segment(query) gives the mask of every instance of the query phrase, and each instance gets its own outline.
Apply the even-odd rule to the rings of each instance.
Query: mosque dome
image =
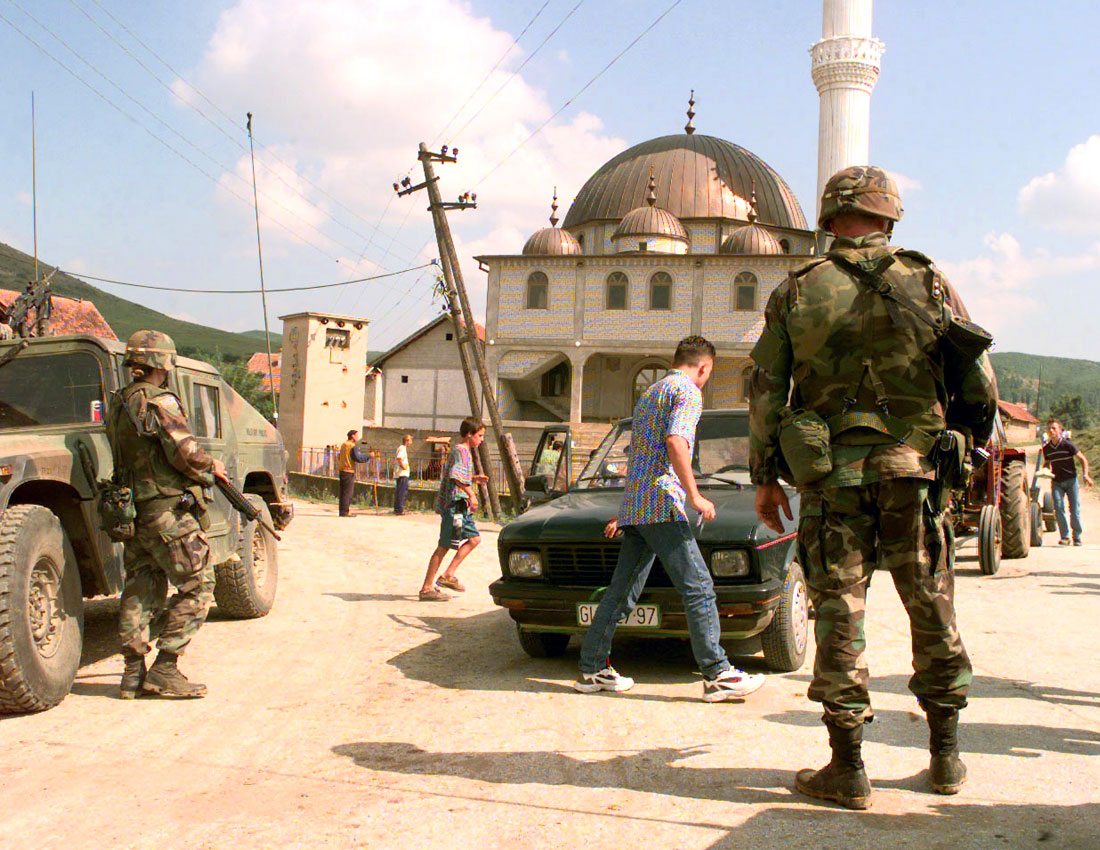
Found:
[[[537,231],[528,239],[522,250],[523,255],[574,255],[582,253],[581,247],[577,239],[569,232],[556,226],[558,222],[557,211],[558,207],[556,189],[555,189],[551,209],[551,215],[549,219],[551,226]]]
[[[647,183],[646,204],[630,211],[625,215],[612,236],[612,240],[620,252],[638,249],[655,250],[659,252],[686,253],[689,242],[688,234],[682,223],[668,210],[656,206],[655,179],[652,172]]]
[[[680,220],[703,218],[745,219],[754,182],[758,196],[757,212],[762,223],[778,227],[807,230],[806,218],[794,194],[782,177],[755,154],[726,140],[695,133],[689,122],[689,132],[652,139],[634,146],[614,157],[598,169],[581,188],[564,221],[564,228],[577,228],[590,221],[622,219],[633,211],[644,207],[649,175],[654,174],[656,205]]]
[[[785,253],[783,246],[775,236],[764,228],[756,224],[757,219],[756,206],[757,201],[754,188],[748,216],[749,224],[733,231],[722,243],[719,249],[719,254],[746,255],[780,255]]]

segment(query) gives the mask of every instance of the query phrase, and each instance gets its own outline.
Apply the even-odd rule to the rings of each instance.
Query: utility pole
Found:
[[[470,361],[477,372],[482,388],[482,396],[489,413],[491,423],[498,440],[498,447],[515,509],[521,506],[524,494],[523,479],[511,435],[504,433],[494,391],[480,350],[476,344],[476,327],[446,215],[446,210],[476,207],[476,195],[466,193],[455,202],[442,202],[433,163],[453,163],[457,161],[457,148],[448,153],[447,145],[438,153],[431,152],[424,143],[420,143],[418,154],[424,173],[424,183],[412,185],[408,178],[393,186],[400,197],[422,189],[427,190],[445,283],[456,294],[463,321],[462,337],[466,342],[466,349]],[[475,398],[473,393],[471,399],[472,406]]]
[[[457,295],[452,286],[448,285],[445,274],[436,283],[441,294],[445,295],[459,353],[472,416],[481,418],[481,407],[474,376],[474,372],[466,345],[467,341],[476,346],[476,339],[468,340],[463,321]],[[486,474],[489,479],[485,485],[481,485],[483,500],[483,504],[488,506],[493,520],[497,520],[501,513],[499,498],[496,487],[496,483],[488,472],[491,468],[491,459],[487,446],[483,441],[474,459],[479,467],[476,471],[481,474]],[[441,266],[446,263],[446,259],[440,259]]]

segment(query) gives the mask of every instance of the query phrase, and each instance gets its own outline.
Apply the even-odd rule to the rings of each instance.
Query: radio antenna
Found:
[[[262,301],[267,360],[267,369],[270,393],[273,406],[273,419],[276,426],[278,425],[278,405],[274,385],[271,346],[263,271],[259,213],[253,140],[252,133],[252,112],[247,112],[247,130],[249,139],[255,212],[261,297]]]

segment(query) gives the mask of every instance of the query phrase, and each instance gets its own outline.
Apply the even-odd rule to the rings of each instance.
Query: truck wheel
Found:
[[[1029,552],[1031,541],[1030,515],[1025,466],[1023,462],[1012,462],[1004,465],[1001,492],[1000,514],[1003,532],[1002,553],[1005,558],[1026,558]]]
[[[70,692],[80,661],[83,633],[82,589],[75,556],[59,520],[55,514],[43,506],[23,504],[10,507],[0,515],[0,714],[45,710],[57,704]]]
[[[517,633],[520,645],[529,656],[535,658],[542,658],[559,657],[564,654],[569,643],[570,635],[562,633],[526,631],[517,625]]]
[[[1041,511],[1040,506],[1036,503],[1031,503],[1030,508],[1030,527],[1031,545],[1034,547],[1041,547],[1043,543],[1043,528]]]
[[[1042,503],[1042,508],[1043,520],[1045,531],[1050,532],[1057,530],[1057,525],[1052,494],[1048,491],[1043,494]]]
[[[999,570],[1001,555],[1002,530],[1000,513],[995,505],[984,505],[981,511],[979,522],[978,548],[979,552],[979,565],[982,573],[986,575],[993,575]]]
[[[219,610],[232,617],[245,619],[262,617],[270,611],[274,603],[278,580],[278,549],[275,539],[256,520],[244,523],[235,557],[215,566],[215,600]],[[265,521],[270,524],[270,513],[262,498],[254,494],[247,494],[247,500],[256,507]]]
[[[761,635],[761,640],[765,661],[770,669],[777,672],[790,672],[800,669],[805,659],[807,648],[809,611],[806,585],[802,569],[796,562],[792,562],[788,569],[779,606],[771,622]]]

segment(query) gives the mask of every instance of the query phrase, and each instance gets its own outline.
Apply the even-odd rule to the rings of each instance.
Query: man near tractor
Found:
[[[142,329],[128,339],[123,365],[131,370],[132,382],[112,398],[105,426],[114,457],[115,484],[126,483],[132,495],[134,518],[131,536],[124,540],[126,579],[120,603],[119,631],[124,661],[120,698],[132,699],[140,693],[179,697],[205,696],[206,685],[189,682],[178,669],[177,660],[205,620],[213,599],[214,576],[205,528],[208,523],[204,489],[213,483],[215,476],[227,481],[225,467],[200,447],[190,429],[180,398],[167,388],[169,372],[175,368],[176,352],[173,341],[166,334]],[[144,662],[152,637],[157,637],[158,655],[147,673]],[[168,584],[178,591],[167,600]]]
[[[888,570],[909,616],[914,656],[910,687],[925,712],[930,730],[930,780],[936,793],[956,794],[967,775],[958,754],[957,727],[959,712],[965,705],[973,672],[954,620],[951,538],[944,524],[947,458],[960,468],[966,443],[983,445],[991,433],[997,402],[995,379],[984,352],[989,335],[971,323],[957,294],[925,255],[889,245],[890,233],[903,212],[895,181],[879,167],[846,167],[829,179],[823,192],[819,226],[835,237],[829,253],[796,269],[770,296],[765,313],[765,328],[751,355],[756,364],[751,379],[751,466],[760,521],[782,534],[781,509],[792,518],[780,475],[796,484],[801,492],[798,551],[815,611],[817,652],[809,699],[822,703],[833,756],[824,769],[799,771],[795,785],[801,793],[856,809],[869,806],[871,790],[861,756],[863,725],[872,719],[864,636],[866,590],[874,568]]]
[[[1051,469],[1053,476],[1051,487],[1060,537],[1058,545],[1070,545],[1072,531],[1072,545],[1082,546],[1082,526],[1080,517],[1079,490],[1076,462],[1080,461],[1082,468],[1082,477],[1088,487],[1094,486],[1087,457],[1065,436],[1063,426],[1057,418],[1051,418],[1048,422],[1049,440],[1042,445],[1043,465]],[[1069,514],[1067,519],[1066,500],[1069,504]]]

